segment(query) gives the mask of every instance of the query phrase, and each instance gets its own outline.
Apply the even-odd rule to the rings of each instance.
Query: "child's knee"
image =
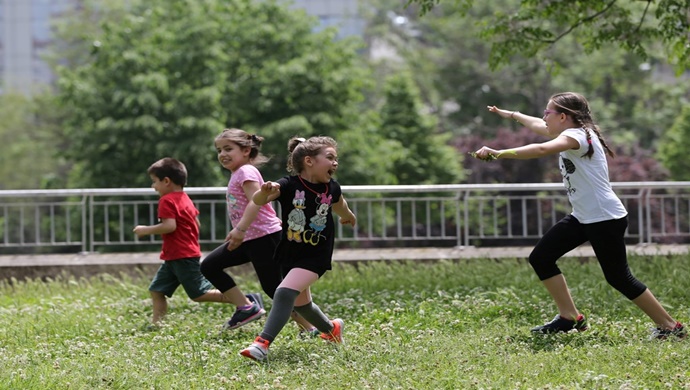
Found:
[[[190,297],[191,300],[195,302],[205,302],[209,301],[209,293],[207,292],[197,297],[193,298]]]
[[[165,294],[161,292],[154,291],[150,291],[150,295],[153,300],[165,300],[166,298]]]

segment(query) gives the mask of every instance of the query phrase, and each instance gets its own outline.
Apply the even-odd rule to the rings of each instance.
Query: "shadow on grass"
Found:
[[[525,345],[533,352],[547,352],[561,350],[565,347],[576,349],[590,346],[594,343],[599,344],[615,344],[615,341],[605,334],[590,332],[586,335],[582,333],[573,332],[571,333],[545,334],[537,334],[533,333],[527,334],[517,334],[509,337],[509,342]]]

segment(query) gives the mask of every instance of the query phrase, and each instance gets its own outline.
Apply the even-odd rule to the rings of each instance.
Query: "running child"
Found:
[[[343,319],[329,320],[312,300],[310,286],[330,269],[334,247],[335,227],[332,212],[340,217],[340,223],[355,226],[356,219],[341,192],[340,185],[332,178],[338,167],[337,144],[331,137],[320,136],[307,139],[294,137],[288,143],[289,153],[287,167],[290,176],[283,177],[276,182],[265,182],[253,197],[254,204],[263,205],[277,199],[282,209],[282,238],[274,255],[284,278],[276,290],[272,307],[263,330],[250,346],[239,352],[242,356],[259,361],[266,359],[269,347],[289,319],[293,309],[318,329],[323,339],[335,343],[343,343]]]
[[[233,228],[228,234],[224,243],[207,255],[201,263],[201,271],[206,278],[232,302],[238,306],[237,310],[224,327],[228,329],[234,329],[257,319],[265,313],[261,296],[255,293],[245,295],[225,269],[251,262],[265,293],[272,298],[282,278],[279,268],[272,257],[280,239],[281,223],[270,203],[258,207],[250,198],[259,190],[264,181],[258,167],[270,160],[259,151],[264,138],[243,130],[231,128],[223,130],[214,140],[219,163],[231,173],[226,196],[228,214]],[[294,318],[302,331],[311,331],[313,326],[295,314]]]
[[[190,299],[196,302],[227,302],[223,295],[205,279],[200,270],[199,222],[198,217],[199,212],[184,190],[187,180],[187,170],[183,163],[173,158],[167,157],[152,164],[147,171],[152,181],[152,187],[160,196],[158,204],[158,218],[160,222],[155,225],[137,225],[132,231],[140,238],[148,235],[161,234],[163,242],[160,257],[163,261],[149,287],[153,305],[152,325],[157,326],[166,314],[168,306],[166,297],[171,297],[177,288],[182,285]]]
[[[683,338],[687,335],[682,324],[670,316],[647,287],[632,275],[628,265],[624,235],[628,225],[627,211],[610,185],[606,155],[616,157],[604,139],[593,119],[588,101],[581,95],[570,91],[551,96],[541,118],[490,106],[488,110],[504,118],[514,119],[538,134],[546,136],[552,140],[505,150],[497,150],[484,146],[472,154],[481,160],[507,159],[530,159],[559,154],[559,166],[568,197],[573,211],[551,227],[539,241],[529,257],[529,262],[553,299],[558,309],[558,315],[550,322],[532,329],[536,333],[555,333],[573,330],[582,331],[587,329],[586,319],[575,306],[565,279],[556,263],[562,256],[585,242],[590,242],[608,283],[639,307],[657,325],[651,336],[657,339]]]

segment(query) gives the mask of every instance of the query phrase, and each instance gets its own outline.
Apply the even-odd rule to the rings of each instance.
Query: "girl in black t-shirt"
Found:
[[[343,321],[339,319],[329,320],[311,300],[310,286],[331,268],[335,231],[332,211],[339,216],[341,224],[355,225],[356,218],[342,195],[340,186],[332,177],[338,167],[337,142],[329,137],[320,136],[309,138],[292,138],[288,144],[289,154],[287,168],[291,175],[282,178],[275,182],[265,182],[252,198],[255,204],[262,205],[275,200],[280,201],[282,213],[282,237],[274,256],[284,278],[274,294],[273,305],[263,330],[251,345],[241,351],[240,355],[259,361],[264,360],[268,353],[268,348],[287,322],[293,309],[318,329],[323,339],[336,343],[343,343]]]

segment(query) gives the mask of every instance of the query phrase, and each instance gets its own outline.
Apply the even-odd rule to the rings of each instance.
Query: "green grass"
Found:
[[[272,345],[268,364],[258,364],[238,356],[238,351],[248,345],[261,329],[262,320],[234,331],[220,332],[221,325],[233,313],[230,305],[191,303],[181,289],[173,296],[165,326],[154,332],[141,331],[151,313],[147,288],[151,274],[136,278],[103,275],[87,279],[60,277],[53,281],[0,282],[0,389],[435,389],[665,389],[690,388],[690,341],[660,342],[647,339],[653,324],[639,309],[607,285],[597,263],[565,259],[560,262],[579,309],[588,316],[591,328],[586,333],[545,336],[530,334],[529,328],[552,319],[557,310],[525,260],[418,263],[376,262],[357,266],[339,264],[312,288],[315,301],[328,316],[344,318],[346,346],[326,345],[321,339],[299,339],[296,326],[290,322]],[[675,318],[690,324],[688,293],[690,289],[690,259],[684,256],[629,259],[635,275],[645,282]],[[246,292],[260,290],[252,274],[238,278]]]

